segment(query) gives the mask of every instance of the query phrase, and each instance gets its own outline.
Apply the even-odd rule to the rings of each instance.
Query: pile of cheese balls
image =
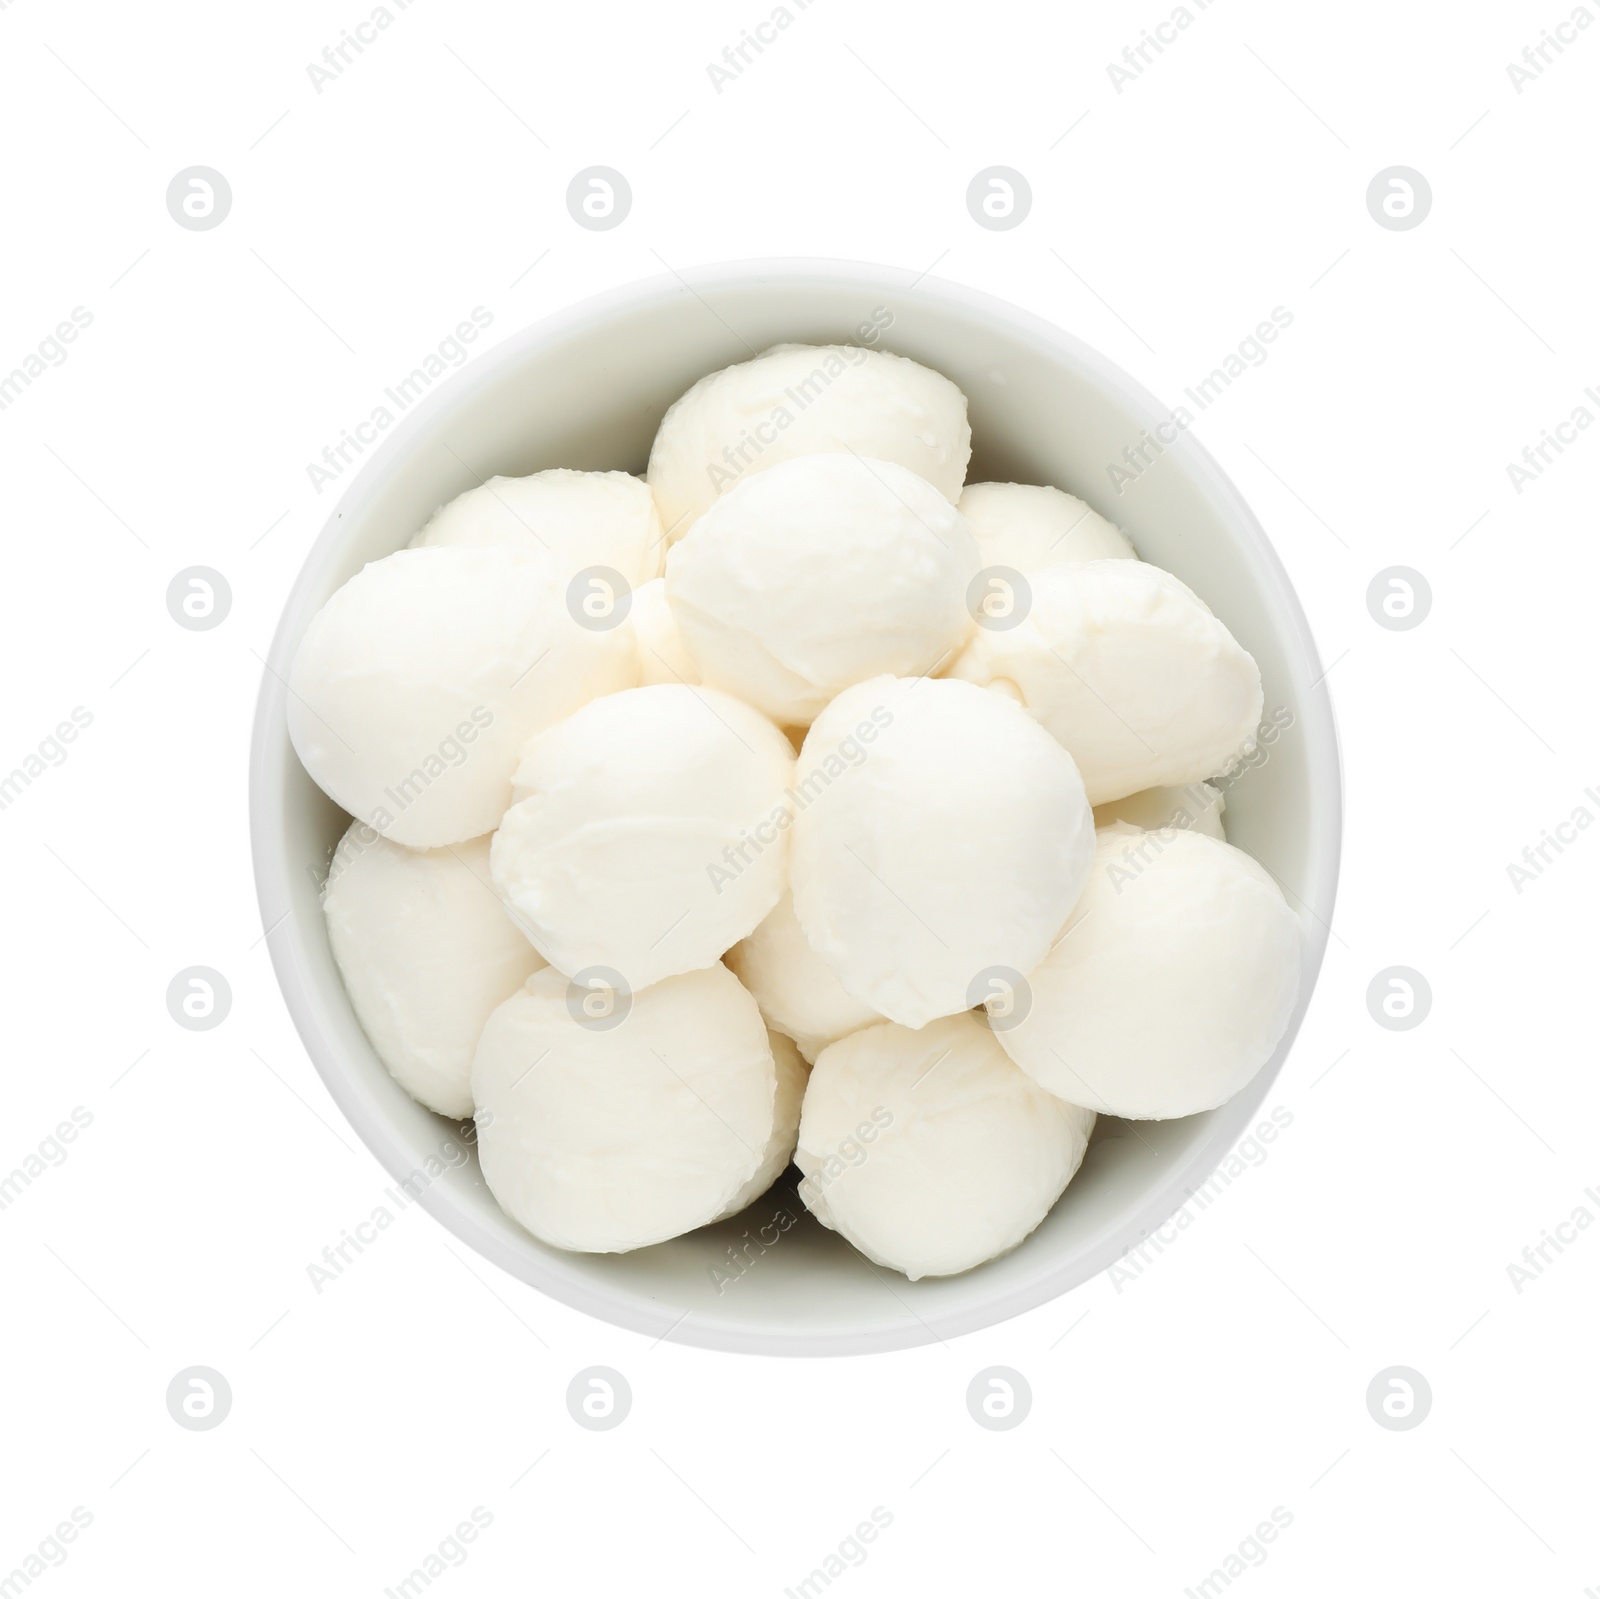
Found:
[[[331,859],[322,896],[330,942],[356,1014],[393,1077],[432,1111],[477,1121],[482,1174],[504,1210],[542,1241],[574,1251],[633,1251],[738,1213],[796,1162],[807,1206],[875,1262],[914,1277],[961,1272],[1013,1248],[1038,1226],[1081,1165],[1095,1116],[1177,1118],[1222,1104],[1268,1060],[1289,1022],[1300,976],[1301,927],[1269,873],[1224,839],[1216,776],[1253,752],[1264,699],[1255,662],[1197,597],[1080,500],[1051,487],[964,482],[971,447],[965,396],[940,373],[879,349],[785,345],[698,381],[661,420],[646,475],[557,470],[490,480],[442,507],[403,550],[363,567],[314,616],[290,670],[289,733],[309,776],[355,819]]]

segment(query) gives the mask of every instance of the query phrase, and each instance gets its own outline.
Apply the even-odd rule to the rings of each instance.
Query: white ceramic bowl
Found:
[[[889,268],[803,260],[737,263],[649,281],[592,300],[514,336],[469,364],[405,417],[355,477],[310,553],[285,609],[263,679],[251,762],[252,843],[263,922],[286,1001],[314,1064],[353,1127],[395,1179],[426,1173],[420,1203],[463,1242],[530,1285],[588,1313],[649,1335],[725,1350],[779,1354],[855,1354],[914,1346],[981,1328],[1053,1299],[1105,1269],[1171,1215],[1208,1177],[1255,1116],[1294,1039],[1322,960],[1336,886],[1342,789],[1333,717],[1311,633],[1285,573],[1257,521],[1214,461],[1184,432],[1119,497],[1106,468],[1170,415],[1151,395],[1092,350],[1043,321],[984,295]],[[1307,936],[1300,1005],[1274,1060],[1222,1109],[1176,1121],[1132,1125],[1102,1117],[1083,1168],[1051,1215],[1016,1252],[958,1277],[911,1282],[877,1269],[806,1215],[730,1281],[728,1249],[745,1249],[777,1207],[777,1194],[739,1218],[631,1255],[573,1255],[541,1244],[500,1211],[472,1158],[461,1165],[461,1129],[412,1102],[375,1057],[349,1006],[325,936],[317,883],[348,820],[299,766],[285,731],[286,673],[304,628],[331,593],[363,565],[404,545],[437,506],[489,476],[561,467],[642,471],[660,415],[695,379],[779,342],[850,342],[881,307],[894,317],[878,344],[946,373],[968,394],[975,448],[968,479],[1051,483],[1079,494],[1126,530],[1143,557],[1178,574],[1220,616],[1260,663],[1268,708],[1285,707],[1295,719],[1264,763],[1230,788],[1226,818],[1230,838],[1266,864],[1301,911]]]

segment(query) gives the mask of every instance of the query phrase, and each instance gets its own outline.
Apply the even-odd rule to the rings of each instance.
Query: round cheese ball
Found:
[[[647,474],[668,540],[680,539],[717,498],[742,479],[799,456],[840,451],[896,463],[920,476],[953,503],[960,493],[971,449],[965,395],[946,377],[907,358],[854,346],[815,346],[787,344],[701,379],[667,410],[653,443]]]
[[[684,644],[667,602],[664,579],[656,578],[633,591],[629,617],[639,652],[640,684],[646,686],[661,683],[701,684],[699,673]]]
[[[831,969],[809,946],[794,910],[792,896],[786,891],[774,909],[748,937],[728,951],[723,959],[755,997],[770,1026],[794,1041],[805,1060],[813,1063],[821,1049],[849,1033],[882,1019],[880,1014],[845,991]]]
[[[718,1220],[738,1214],[768,1191],[790,1163],[796,1145],[803,1100],[809,1076],[808,1068],[792,1040],[768,1028],[768,1038],[777,1077],[773,1130],[756,1171],[724,1209]]]
[[[654,497],[644,480],[620,471],[596,472],[554,469],[523,477],[496,476],[441,507],[411,542],[411,548],[457,545],[529,547],[550,557],[563,583],[590,567],[609,567],[635,588],[659,575],[665,547]]]
[[[705,682],[738,694],[781,723],[805,725],[840,691],[870,676],[927,674],[951,656],[971,631],[967,591],[980,566],[976,545],[956,509],[923,479],[895,464],[846,454],[812,454],[771,467],[726,493],[668,554],[665,591],[679,630]]]
[[[538,1238],[567,1250],[618,1253],[669,1239],[722,1217],[768,1161],[777,1115],[777,1070],[757,1004],[719,963],[635,992],[611,1009],[590,1009],[591,992],[550,968],[540,972],[488,1018],[471,1070],[483,1177],[502,1208]]]
[[[1138,559],[1136,552],[1124,533],[1081,500],[1053,487],[994,482],[966,485],[957,504],[978,542],[984,567],[1007,567],[1029,576],[1052,564],[1076,564],[1099,559]]]
[[[709,966],[768,915],[783,889],[791,819],[785,792],[795,770],[791,746],[780,731],[751,707],[715,690],[672,684],[638,688],[597,700],[532,741],[514,775],[516,803],[507,811],[491,846],[491,874],[516,923],[552,965],[572,975],[594,966],[608,968],[636,993],[668,976]]]
[[[1219,840],[1226,840],[1223,818],[1225,799],[1222,791],[1209,783],[1197,782],[1180,787],[1163,787],[1148,789],[1095,807],[1095,826],[1101,829],[1119,821],[1144,830],[1160,830],[1172,828],[1191,828]]]
[[[376,1054],[403,1088],[428,1109],[457,1119],[471,1115],[473,1107],[469,1081],[472,1058],[487,1017],[545,963],[507,916],[489,878],[488,837],[421,852],[393,844],[359,821],[344,834],[332,858],[322,897],[330,944],[354,1011]]]
[[[512,549],[459,547],[404,550],[366,566],[336,592],[310,622],[289,670],[287,720],[293,746],[312,779],[344,809],[396,843],[430,848],[474,838],[494,830],[511,799],[511,773],[529,737],[594,698],[636,683],[637,654],[625,629],[587,630],[572,619],[549,558]]]
[[[1193,830],[1144,832],[1119,824],[1101,832],[1089,886],[1047,958],[1027,976],[1028,993],[1017,1020],[997,1035],[1007,1054],[1039,1084],[1066,1099],[1121,1118],[1180,1118],[1219,1106],[1240,1090],[1273,1055],[1293,1012],[1300,984],[1301,924],[1272,877],[1244,851]]]
[[[799,1191],[808,1208],[875,1262],[915,1279],[962,1272],[1014,1248],[1039,1225],[1081,1164],[1095,1115],[1040,1089],[1005,1056],[989,1027],[967,1012],[914,1030],[885,1022],[852,1034],[821,1052],[807,1087],[795,1160],[804,1175]]]
[[[1098,805],[1152,787],[1181,785],[1212,776],[1252,745],[1264,701],[1257,664],[1198,598],[1173,575],[1141,561],[1104,560],[1044,568],[1031,578],[1031,608],[1022,622],[1003,628],[979,627],[950,670],[951,677],[998,688],[1018,699],[1075,757],[1092,804]]]
[[[806,940],[852,997],[910,1028],[970,1008],[990,989],[990,979],[1016,980],[1041,960],[1084,886],[1094,849],[1092,817],[1073,759],[1014,702],[965,683],[946,680],[877,678],[846,691],[812,724],[796,769],[791,884],[795,911]]]

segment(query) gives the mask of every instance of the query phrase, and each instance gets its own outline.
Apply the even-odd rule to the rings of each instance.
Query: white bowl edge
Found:
[[[985,1280],[988,1266],[959,1278],[909,1284],[859,1262],[903,1312],[872,1326],[831,1328],[684,1311],[643,1286],[624,1286],[605,1258],[562,1255],[466,1201],[476,1161],[427,1185],[418,1202],[483,1257],[574,1308],[643,1334],[725,1351],[791,1355],[858,1354],[912,1347],[973,1331],[1019,1314],[1088,1281],[1138,1245],[1204,1184],[1259,1110],[1290,1048],[1310,1002],[1326,945],[1338,876],[1342,797],[1337,728],[1310,627],[1271,543],[1236,489],[1192,435],[1184,432],[1163,456],[1207,496],[1270,598],[1293,679],[1283,685],[1304,744],[1310,810],[1301,906],[1307,935],[1301,992],[1294,1016],[1273,1060],[1229,1104],[1190,1121],[1195,1134],[1169,1171],[1064,1253]],[[539,351],[605,327],[624,314],[667,305],[720,318],[703,296],[779,287],[847,289],[978,320],[1098,379],[1138,424],[1150,429],[1170,414],[1145,390],[1088,347],[1041,319],[979,292],[897,269],[835,261],[741,261],[655,278],[600,295],[523,330],[470,362],[401,421],[357,472],[309,553],[284,609],[266,664],[253,735],[249,780],[252,850],[267,942],[291,1016],[330,1095],[393,1179],[404,1180],[418,1170],[415,1115],[380,1107],[351,1065],[353,1018],[328,1000],[329,957],[319,921],[297,920],[291,880],[302,868],[283,849],[282,797],[299,770],[285,733],[288,665],[301,632],[321,599],[344,539],[422,438],[441,431],[449,416]],[[1118,1123],[1103,1123],[1099,1140],[1116,1139]],[[448,1140],[451,1124],[436,1118],[438,1139]],[[713,355],[702,370],[727,363]],[[1007,1260],[1019,1261],[1033,1239]]]

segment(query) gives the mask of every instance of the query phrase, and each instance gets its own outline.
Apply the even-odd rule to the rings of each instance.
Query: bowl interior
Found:
[[[1050,326],[981,295],[888,269],[825,263],[756,263],[658,280],[603,298],[505,341],[401,416],[351,485],[310,555],[286,608],[263,682],[252,763],[252,831],[264,924],[288,1004],[313,1060],[348,1118],[382,1163],[453,1233],[516,1276],[581,1309],[652,1335],[734,1350],[776,1353],[855,1353],[914,1345],[988,1325],[1051,1298],[1107,1267],[1204,1184],[1227,1149],[1252,1122],[1296,1032],[1321,961],[1337,872],[1340,778],[1331,712],[1304,616],[1259,526],[1217,467],[1156,401],[1103,359]],[[315,788],[286,737],[284,677],[308,618],[359,567],[404,545],[436,507],[487,477],[562,466],[642,472],[661,413],[696,378],[780,342],[858,343],[858,328],[892,317],[875,344],[942,370],[967,393],[975,442],[969,479],[1050,483],[1080,495],[1127,532],[1143,557],[1178,574],[1218,614],[1261,664],[1268,712],[1292,717],[1264,760],[1227,789],[1228,836],[1272,871],[1302,915],[1308,939],[1300,1006],[1276,1057],[1240,1095],[1216,1111],[1160,1124],[1101,1119],[1082,1170],[1044,1224],[1012,1254],[959,1277],[911,1282],[874,1266],[806,1215],[787,1178],[741,1217],[629,1256],[579,1256],[546,1247],[503,1214],[483,1183],[466,1129],[424,1111],[398,1087],[372,1052],[347,1000],[326,940],[318,885],[349,818]]]

